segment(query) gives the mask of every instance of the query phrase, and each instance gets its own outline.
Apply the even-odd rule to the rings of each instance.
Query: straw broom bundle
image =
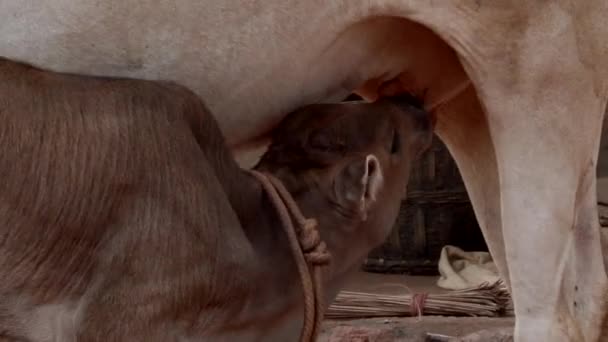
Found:
[[[340,292],[325,314],[325,318],[332,319],[347,319],[362,318],[425,315],[460,316],[480,316],[495,317],[503,315],[509,310],[509,295],[504,284],[500,281],[490,285],[485,283],[476,288],[446,292],[447,293],[428,294],[424,303],[416,303],[413,295],[409,294],[399,295],[391,295],[345,291]]]

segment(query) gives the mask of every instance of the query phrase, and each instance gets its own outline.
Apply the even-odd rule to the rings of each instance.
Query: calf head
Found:
[[[288,115],[275,130],[268,150],[255,168],[272,174],[282,180],[306,216],[316,218],[319,224],[319,230],[338,264],[333,266],[334,271],[345,271],[386,239],[396,219],[401,201],[405,195],[407,182],[413,161],[429,146],[432,138],[432,127],[429,114],[412,105],[408,97],[391,97],[372,103],[317,104],[302,108]]]

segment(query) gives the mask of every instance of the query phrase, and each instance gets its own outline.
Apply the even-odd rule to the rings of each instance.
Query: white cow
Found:
[[[0,55],[55,70],[88,74],[174,80],[191,88],[207,101],[240,158],[257,149],[266,134],[286,112],[308,103],[342,99],[353,90],[371,100],[390,93],[409,91],[421,97],[438,118],[437,130],[453,154],[463,176],[481,226],[502,276],[509,280],[516,312],[515,341],[596,341],[608,334],[608,328],[602,332],[607,310],[608,282],[602,255],[596,210],[595,173],[602,120],[608,94],[608,1],[598,0],[513,1],[501,0],[261,0],[257,1],[211,0],[0,0]]]

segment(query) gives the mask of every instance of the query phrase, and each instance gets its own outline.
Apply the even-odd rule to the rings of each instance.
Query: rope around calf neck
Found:
[[[326,245],[321,239],[317,227],[317,220],[305,218],[299,209],[297,204],[279,179],[270,174],[264,173],[254,170],[248,171],[261,183],[262,187],[269,197],[278,214],[287,236],[299,273],[302,285],[304,297],[304,319],[300,337],[301,342],[314,342],[318,334],[323,316],[324,298],[323,300],[321,267],[328,264],[331,258]],[[298,226],[298,230],[293,226],[294,219]]]

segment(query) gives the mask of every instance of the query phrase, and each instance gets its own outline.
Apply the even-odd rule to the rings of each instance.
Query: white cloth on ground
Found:
[[[477,251],[471,252],[467,252],[456,246],[447,245],[442,248],[438,265],[440,276],[436,284],[442,288],[452,290],[460,290],[478,286],[485,282],[492,284],[500,279],[497,268],[492,259],[490,253]]]

